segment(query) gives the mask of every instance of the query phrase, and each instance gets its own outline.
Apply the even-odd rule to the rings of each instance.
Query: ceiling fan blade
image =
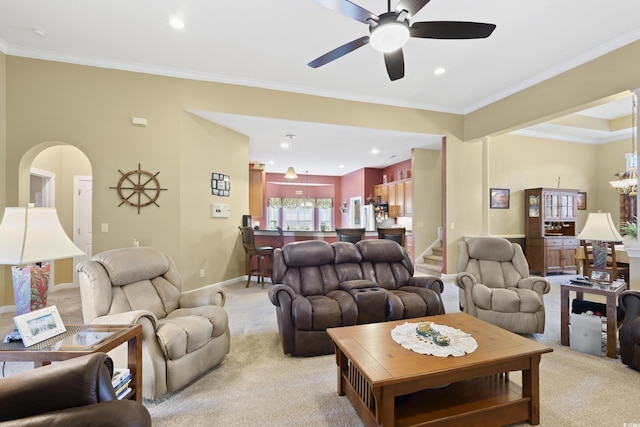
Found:
[[[384,57],[385,63],[390,80],[394,81],[400,79],[404,77],[404,65],[403,52],[401,48],[391,52],[384,53]]]
[[[466,39],[485,38],[491,35],[491,34],[497,26],[493,24],[472,22],[448,21],[431,21],[427,22],[416,22],[410,28],[410,36],[420,38],[447,39]]]
[[[352,41],[332,50],[325,54],[308,63],[308,67],[317,68],[335,60],[369,43],[369,36],[364,36],[360,38]]]
[[[403,10],[409,11],[409,16],[410,18],[419,12],[430,0],[400,0],[400,1],[395,10],[398,14]]]
[[[316,2],[321,4],[328,8],[333,10],[347,17],[361,22],[369,25],[369,19],[378,20],[378,16],[359,6],[347,0],[316,0]]]

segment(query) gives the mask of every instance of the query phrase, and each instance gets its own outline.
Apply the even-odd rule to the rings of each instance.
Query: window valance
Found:
[[[299,198],[287,197],[283,198],[277,197],[268,197],[268,206],[274,208],[281,208],[294,209],[299,207],[304,208],[313,208],[317,207],[322,209],[333,208],[332,198],[320,198],[316,199],[312,198]]]
[[[332,208],[333,206],[332,202],[332,198],[317,198],[316,201],[316,205],[318,208],[325,209]]]
[[[268,197],[268,206],[270,207],[277,208],[281,208],[283,204],[282,203],[282,199],[279,197]]]

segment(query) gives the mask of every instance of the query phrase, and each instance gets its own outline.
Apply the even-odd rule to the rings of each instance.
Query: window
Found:
[[[281,208],[279,207],[275,207],[269,206],[267,210],[268,220],[268,229],[272,230],[276,230],[277,228],[280,224],[280,214]]]
[[[332,222],[332,208],[318,208],[318,220],[320,224],[319,228],[322,231],[328,231],[333,229]]]
[[[314,218],[314,209],[310,208],[296,207],[294,208],[283,208],[283,230],[289,230],[298,231],[313,230]]]

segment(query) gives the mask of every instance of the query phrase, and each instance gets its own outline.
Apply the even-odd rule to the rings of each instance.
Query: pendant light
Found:
[[[291,167],[288,167],[286,174],[285,172],[284,178],[291,179],[297,179],[298,177],[293,167],[289,166]]]
[[[632,94],[632,112],[631,117],[632,123],[631,148],[631,152],[626,154],[626,172],[615,174],[620,178],[615,181],[610,181],[610,185],[615,188],[618,193],[622,195],[628,194],[635,195],[637,191],[637,186],[638,182],[637,173],[636,134],[637,98],[637,94],[634,90]]]
[[[297,179],[298,177],[293,167],[289,166],[286,173],[285,172],[284,178],[289,179]],[[286,137],[290,141],[294,140],[296,136],[296,135],[292,134],[287,134]],[[291,142],[290,147],[291,145],[291,151],[293,151],[293,146]]]

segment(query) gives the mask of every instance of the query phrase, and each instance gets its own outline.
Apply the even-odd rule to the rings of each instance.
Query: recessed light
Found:
[[[339,167],[340,168],[344,168],[345,167],[344,164],[340,164]]]
[[[434,70],[434,75],[443,75],[446,71],[447,70],[443,67],[439,67]]]
[[[183,29],[185,25],[183,21],[179,18],[177,17],[174,17],[170,18],[169,22],[172,27],[176,29]]]
[[[269,160],[268,163],[270,165],[272,165],[276,163],[272,160]]]
[[[46,33],[46,32],[44,29],[40,28],[33,28],[32,31],[35,34],[41,37],[44,37]]]
[[[281,148],[287,148],[289,147],[289,143],[287,142],[283,142],[280,144]]]
[[[380,151],[376,148],[375,148],[371,150],[371,153],[374,154],[378,154],[379,152]]]

